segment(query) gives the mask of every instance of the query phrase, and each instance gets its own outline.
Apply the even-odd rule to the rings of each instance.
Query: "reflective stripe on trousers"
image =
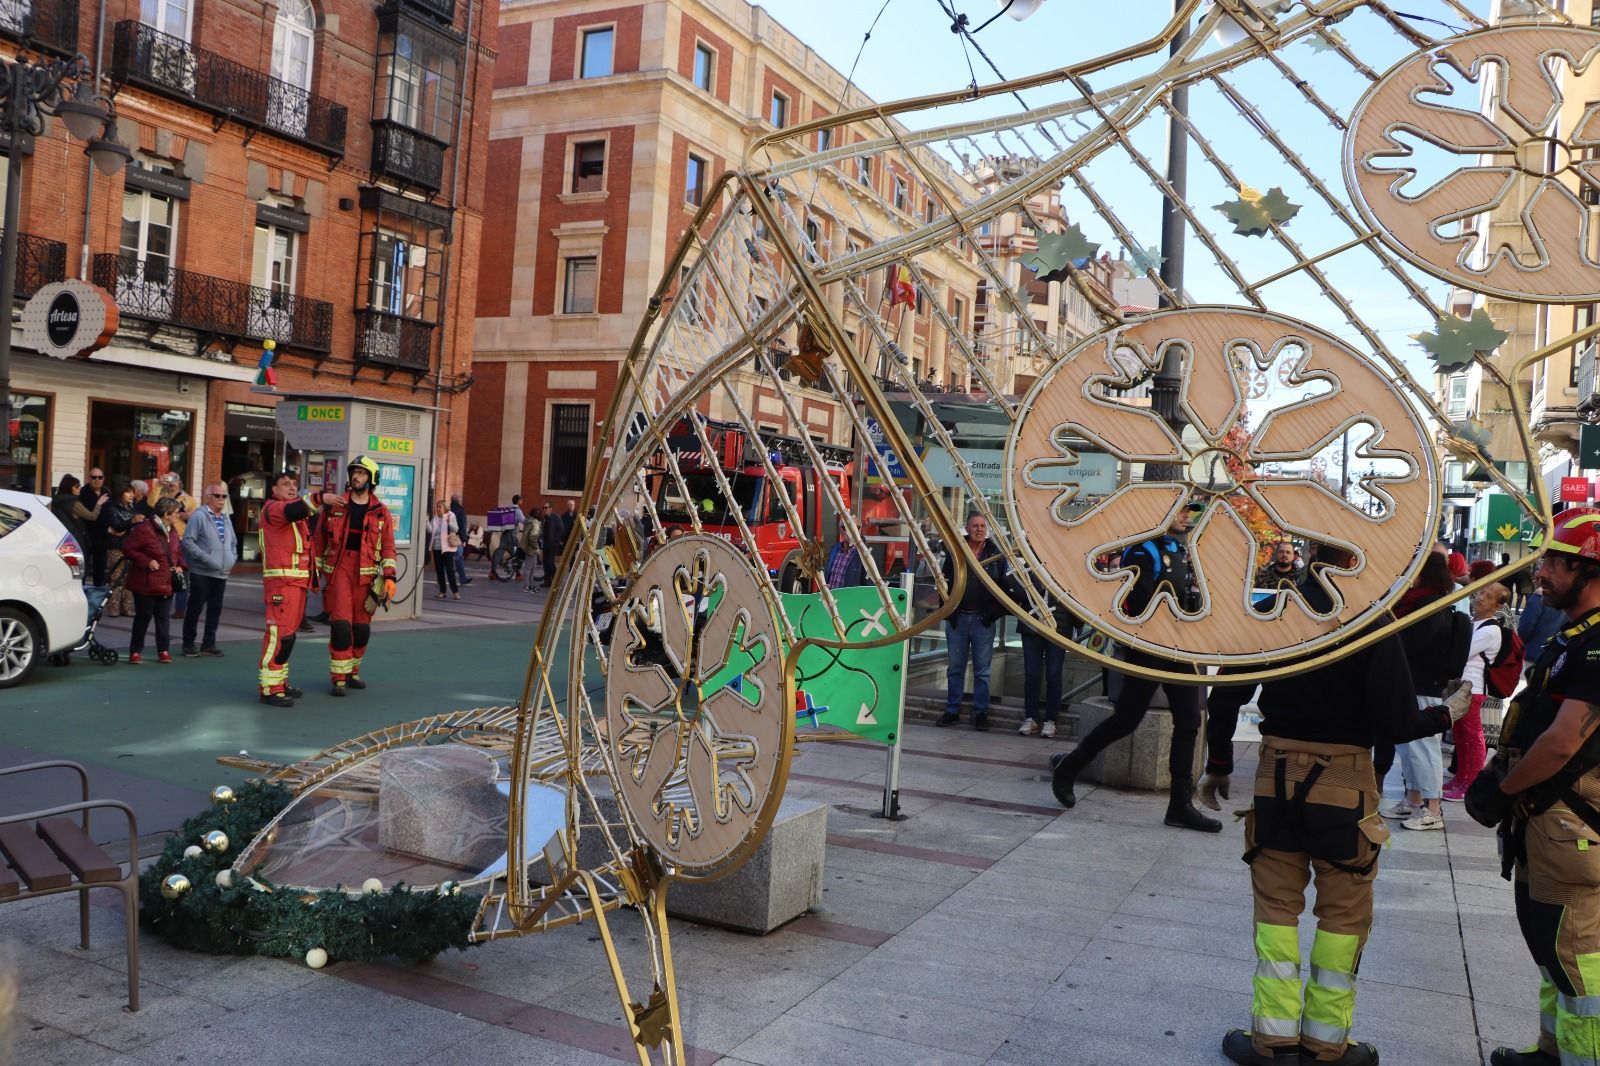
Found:
[[[1311,955],[1311,967],[1305,990],[1304,1010],[1300,1035],[1311,1039],[1342,1046],[1348,1042],[1353,1021],[1356,997],[1354,973],[1360,950],[1360,938],[1351,934],[1332,933],[1319,928],[1316,932]]]
[[[1257,922],[1255,933],[1255,944],[1258,963],[1252,982],[1252,1033],[1272,1043],[1297,1044],[1300,1029],[1301,1007],[1301,987],[1298,933],[1296,928]]]
[[[1556,1039],[1562,1066],[1600,1066],[1600,993],[1600,970],[1600,954],[1577,954],[1575,959],[1585,995],[1568,995],[1557,990],[1555,995],[1556,1015]],[[1543,1012],[1543,983],[1541,983],[1541,1016]]]

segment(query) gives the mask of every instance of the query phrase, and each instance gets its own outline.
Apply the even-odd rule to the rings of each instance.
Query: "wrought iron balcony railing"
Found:
[[[0,34],[16,40],[29,41],[43,48],[69,57],[78,51],[78,4],[73,0],[0,0]]]
[[[414,10],[428,15],[447,26],[453,24],[455,12],[455,0],[391,0],[386,9],[404,8]]]
[[[25,299],[31,296],[44,285],[64,280],[66,272],[67,248],[64,243],[24,233],[18,233],[18,243],[14,293],[17,298]]]
[[[117,84],[133,84],[192,104],[212,113],[342,157],[345,147],[348,109],[329,100],[161,32],[138,21],[120,21],[115,28],[111,76]]]
[[[355,355],[357,360],[394,366],[426,372],[430,368],[434,324],[373,309],[361,309],[356,311],[357,327]]]
[[[272,339],[287,347],[325,353],[331,349],[333,306],[326,302],[234,281],[171,268],[127,255],[101,254],[93,258],[92,280],[113,295],[121,312],[130,317],[164,322],[204,333],[243,339]]]
[[[372,171],[375,176],[387,178],[400,184],[436,192],[441,188],[444,168],[444,145],[403,125],[387,120],[374,120]]]

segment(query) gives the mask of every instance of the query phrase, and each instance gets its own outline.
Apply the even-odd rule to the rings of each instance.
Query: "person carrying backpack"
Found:
[[[1523,652],[1520,638],[1507,626],[1501,614],[1511,594],[1505,584],[1495,583],[1482,588],[1471,597],[1473,632],[1463,676],[1472,686],[1472,702],[1467,714],[1454,724],[1453,733],[1456,749],[1456,774],[1444,787],[1443,799],[1462,803],[1468,789],[1483,768],[1486,755],[1486,744],[1482,726],[1481,709],[1486,697],[1505,698],[1514,690],[1521,675]]]
[[[527,576],[523,591],[533,593],[536,588],[536,562],[539,558],[541,549],[543,527],[539,514],[539,510],[536,506],[523,519],[520,527],[519,542],[525,557],[523,564],[527,571]]]

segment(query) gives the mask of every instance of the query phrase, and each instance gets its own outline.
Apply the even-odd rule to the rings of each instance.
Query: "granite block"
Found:
[[[771,830],[743,865],[727,877],[713,882],[675,884],[667,896],[669,915],[764,934],[820,905],[826,852],[828,806],[812,800],[785,799],[780,805]]]

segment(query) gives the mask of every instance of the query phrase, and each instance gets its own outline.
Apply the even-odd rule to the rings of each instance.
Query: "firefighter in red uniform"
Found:
[[[261,552],[266,624],[258,675],[261,702],[274,706],[291,707],[302,691],[288,684],[288,662],[303,615],[312,575],[312,537],[306,523],[321,501],[318,493],[301,500],[296,475],[286,470],[273,478],[270,497],[261,510],[258,523]]]
[[[323,602],[330,619],[329,660],[333,696],[343,697],[348,689],[365,689],[359,668],[370,636],[370,624],[373,612],[392,598],[395,590],[396,556],[393,516],[386,506],[371,493],[379,481],[379,464],[363,454],[350,461],[346,496],[324,496],[315,538],[315,558],[323,590]]]

